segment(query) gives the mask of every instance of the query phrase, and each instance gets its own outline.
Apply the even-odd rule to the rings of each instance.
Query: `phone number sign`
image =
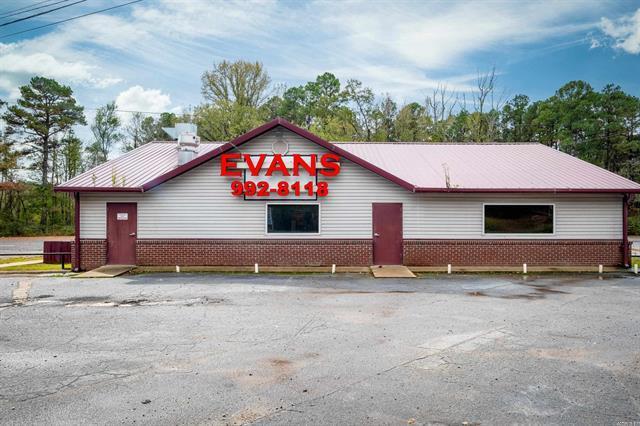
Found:
[[[246,198],[276,198],[291,199],[324,197],[329,194],[329,183],[325,181],[319,181],[319,178],[337,176],[340,172],[339,156],[335,154],[311,155],[302,155],[296,154],[285,156],[280,154],[268,155],[264,154],[256,155],[234,153],[222,155],[220,163],[220,176],[243,178],[231,180],[230,191],[233,196],[242,196]]]

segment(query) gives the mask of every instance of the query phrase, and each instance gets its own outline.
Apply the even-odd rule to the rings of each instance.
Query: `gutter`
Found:
[[[628,194],[624,194],[622,202],[623,204],[622,208],[623,208],[622,229],[623,239],[623,265],[627,268],[631,266],[631,253],[629,245],[628,232],[628,215],[629,207],[633,200],[633,195]]]
[[[492,188],[488,189],[478,188],[438,188],[416,187],[414,192],[425,193],[550,193],[554,194],[559,193],[605,193],[632,194],[640,193],[640,188],[634,189],[597,189],[579,188],[575,189],[567,188]]]
[[[575,193],[598,194],[640,194],[640,188],[636,189],[596,189],[580,188],[576,189],[566,188],[466,188],[440,188],[418,187],[405,181],[394,181],[398,184],[413,193],[509,193],[513,194],[522,193],[541,193],[562,194]],[[149,190],[156,186],[152,181],[143,186],[126,188],[118,187],[54,187],[54,192],[96,192],[141,193]]]
[[[117,192],[134,193],[145,192],[143,187],[91,187],[90,186],[84,187],[80,186],[76,187],[68,187],[58,186],[53,188],[54,192]]]
[[[80,196],[79,192],[74,192],[74,229],[75,249],[74,270],[78,273],[81,269],[81,250],[80,227]]]

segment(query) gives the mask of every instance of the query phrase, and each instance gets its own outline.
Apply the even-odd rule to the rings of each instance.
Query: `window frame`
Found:
[[[266,236],[275,236],[280,237],[285,236],[289,237],[298,238],[308,236],[316,236],[321,235],[322,229],[322,210],[321,203],[317,202],[306,202],[302,201],[292,202],[281,201],[277,202],[265,202],[264,219],[264,232]],[[318,232],[298,232],[294,233],[280,232],[268,232],[268,213],[270,205],[314,205],[318,206]]]
[[[482,236],[517,237],[539,237],[537,238],[556,236],[556,219],[557,211],[555,203],[543,202],[501,202],[497,203],[493,202],[482,203],[482,227],[481,231]],[[552,223],[553,229],[551,233],[496,233],[487,233],[485,228],[486,206],[527,206],[551,206],[553,209]]]

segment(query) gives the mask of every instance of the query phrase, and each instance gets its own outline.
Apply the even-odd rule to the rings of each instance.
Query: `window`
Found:
[[[490,205],[488,204],[484,206],[484,233],[489,234],[554,234],[554,205]]]
[[[267,204],[267,233],[319,233],[319,204]]]

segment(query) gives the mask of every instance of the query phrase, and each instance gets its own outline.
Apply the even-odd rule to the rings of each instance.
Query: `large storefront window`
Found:
[[[554,234],[554,205],[514,205],[488,204],[484,206],[484,232],[487,234]]]
[[[319,233],[319,205],[315,204],[267,204],[267,233]]]

